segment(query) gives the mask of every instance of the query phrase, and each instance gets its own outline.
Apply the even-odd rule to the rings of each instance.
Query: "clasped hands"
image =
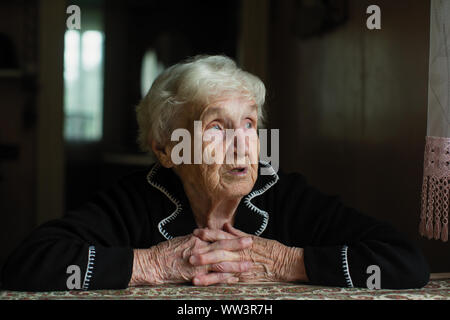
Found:
[[[225,224],[223,230],[197,229],[190,235],[175,238],[161,243],[148,249],[135,249],[133,271],[130,286],[190,282],[199,286],[205,286],[222,283],[250,282],[254,283],[280,281],[284,282],[307,281],[303,258],[303,249],[285,246],[277,241],[263,238],[247,234],[234,228],[229,224]]]

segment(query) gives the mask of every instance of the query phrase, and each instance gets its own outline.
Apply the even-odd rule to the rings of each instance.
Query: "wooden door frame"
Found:
[[[63,215],[64,201],[64,153],[63,126],[64,118],[63,97],[64,85],[63,81],[64,39],[64,34],[66,26],[66,1],[39,0],[39,34],[38,38],[39,50],[38,83],[38,110],[36,146],[36,215],[35,221],[37,225],[54,218],[58,218]]]

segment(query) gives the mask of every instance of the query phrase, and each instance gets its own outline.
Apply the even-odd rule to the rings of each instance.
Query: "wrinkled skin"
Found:
[[[193,230],[195,234],[176,238],[161,243],[149,249],[135,249],[135,264],[130,286],[150,284],[178,283],[191,282],[195,285],[204,286],[221,283],[247,282],[251,283],[281,281],[307,281],[303,260],[303,249],[287,247],[276,241],[246,234],[234,228],[229,224],[225,224],[224,230],[215,230],[206,228]]]
[[[241,261],[247,261],[251,262],[251,266],[248,270],[234,275],[239,278],[239,282],[246,282],[250,283],[282,281],[282,282],[299,281],[306,281],[307,279],[303,261],[303,249],[299,248],[288,247],[276,241],[255,236],[249,235],[234,228],[230,224],[226,224],[223,231],[219,230],[203,229],[195,229],[194,234],[204,241],[212,241],[219,246],[219,243],[240,237],[250,237],[252,240],[252,245],[247,248],[233,253],[235,255],[239,255]],[[193,251],[195,257],[194,261],[196,266],[202,266],[218,261],[221,257],[221,253],[217,251],[211,251],[207,246]],[[199,283],[205,285],[209,285],[209,274],[200,274],[195,277],[200,278]]]
[[[242,97],[226,97],[215,100],[207,106],[197,105],[190,106],[189,112],[185,116],[188,120],[186,125],[194,138],[195,132],[193,126],[194,121],[198,120],[202,121],[202,126],[197,134],[203,137],[202,150],[203,159],[202,163],[194,165],[190,164],[170,165],[180,177],[186,189],[192,188],[196,192],[191,195],[206,194],[209,199],[227,199],[245,196],[250,192],[257,178],[258,170],[259,138],[257,134],[257,123],[258,119],[257,108],[253,107],[255,102]],[[248,168],[248,174],[239,177],[228,174],[232,167],[244,165]],[[209,163],[206,159],[212,157],[213,152],[218,163]],[[234,130],[234,138],[227,137],[226,129]],[[232,155],[229,164],[226,158],[227,152]],[[238,154],[238,145],[242,148]],[[192,154],[196,151],[192,150]]]
[[[204,250],[211,246],[211,243],[204,241],[193,235],[187,235],[162,242],[148,249],[134,249],[134,265],[132,278],[129,285],[132,286],[152,284],[177,283],[190,282],[197,277],[205,275],[209,273],[214,275],[209,279],[213,283],[231,283],[236,282],[240,280],[233,275],[249,270],[250,264],[232,257],[226,257],[221,260],[222,264],[217,263],[195,266],[189,260],[193,253],[199,250]],[[238,252],[250,246],[251,242],[250,238],[245,238],[235,237],[232,241],[228,241],[223,248],[229,252]]]

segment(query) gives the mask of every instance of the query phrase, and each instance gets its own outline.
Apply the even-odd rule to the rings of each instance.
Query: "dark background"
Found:
[[[79,205],[126,173],[146,165],[136,143],[137,128],[134,109],[141,98],[140,83],[142,57],[148,48],[153,48],[165,67],[194,54],[225,54],[235,59],[245,69],[259,76],[265,81],[268,91],[269,128],[280,128],[280,164],[285,170],[301,172],[323,192],[340,195],[345,203],[367,214],[390,222],[423,249],[433,272],[450,272],[449,243],[421,238],[418,233],[424,146],[426,131],[430,2],[425,0],[369,1],[362,0],[334,1],[271,0],[183,1],[94,1],[21,0],[0,2],[0,33],[7,36],[13,47],[12,52],[0,47],[0,218],[0,263],[33,228],[45,221],[63,216],[64,212]],[[105,35],[103,140],[95,143],[77,143],[65,141],[63,135],[63,54],[67,15],[66,7],[75,3],[82,9],[96,8],[102,11]],[[381,7],[382,30],[368,30],[366,8],[374,3]]]

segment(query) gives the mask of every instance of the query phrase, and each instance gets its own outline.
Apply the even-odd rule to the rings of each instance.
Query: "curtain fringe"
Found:
[[[441,239],[442,241],[447,242],[448,240],[448,220],[449,198],[449,177],[439,177],[424,175],[422,189],[422,201],[419,231],[421,235],[429,239],[433,238],[437,240]]]

